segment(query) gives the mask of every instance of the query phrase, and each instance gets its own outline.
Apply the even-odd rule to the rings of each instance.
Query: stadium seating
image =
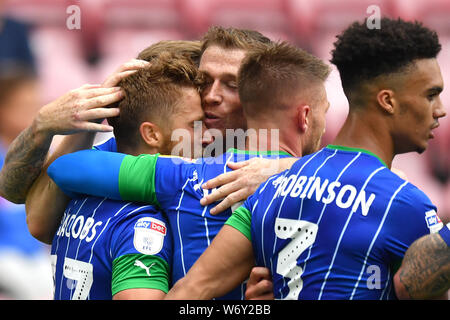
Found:
[[[310,1],[306,0],[286,0],[291,22],[291,27],[298,37],[306,37],[311,41],[319,39],[318,35],[322,33],[331,33],[336,34],[342,30],[355,20],[362,20],[366,17],[369,17],[371,12],[367,12],[370,6],[375,5],[379,7],[382,15],[391,15],[393,7],[391,1],[387,0],[349,0],[345,1],[333,0]]]
[[[97,68],[96,77],[97,82],[100,82],[120,65],[129,60],[137,57],[138,53],[147,47],[156,42],[163,40],[180,40],[185,38],[183,34],[175,30],[138,28],[112,28],[103,32],[100,42],[100,50],[103,58],[100,62]]]
[[[32,48],[35,53],[42,89],[42,97],[45,104],[66,92],[87,83],[91,82],[90,76],[93,71],[89,69],[83,59],[82,50],[80,43],[81,39],[79,33],[73,32],[63,28],[47,27],[41,27],[33,30],[31,37]]]
[[[289,36],[285,34],[289,33],[288,22],[286,15],[285,0],[248,0],[244,1],[238,0],[184,0],[181,4],[182,13],[187,23],[187,27],[191,29],[193,34],[199,35],[205,32],[210,25],[214,25],[231,26],[243,28],[255,29],[263,33],[271,32],[280,35],[285,38]]]
[[[411,1],[407,0],[191,0],[6,0],[6,12],[33,25],[32,42],[37,58],[39,75],[41,75],[44,101],[49,101],[69,90],[80,86],[85,83],[99,83],[122,63],[137,56],[138,52],[155,42],[168,39],[196,39],[207,30],[210,25],[221,25],[256,29],[272,39],[279,39],[291,41],[313,52],[328,62],[335,37],[353,20],[361,20],[370,15],[367,10],[370,5],[378,5],[382,15],[394,17],[398,16],[410,20],[417,19],[438,31],[443,48],[439,59],[446,88],[450,81],[450,0]],[[400,156],[394,164],[406,172],[412,182],[421,187],[450,218],[450,205],[446,200],[450,194],[450,182],[441,184],[431,175],[433,158],[440,158],[440,164],[450,159],[450,119],[443,118],[429,149],[419,157],[414,154]],[[327,118],[327,130],[323,142],[331,142],[342,124],[348,111],[348,103],[343,93],[338,72],[334,68],[326,86],[331,105]],[[82,31],[70,31],[66,29],[67,7],[74,3],[82,8]],[[87,65],[86,54],[97,49],[101,58],[97,65]],[[440,96],[445,106],[450,102],[450,91],[446,89]]]
[[[419,20],[429,27],[438,30],[442,34],[450,34],[450,2],[447,0],[431,0],[421,1],[399,0],[393,0],[396,14],[398,16],[408,20]]]
[[[74,0],[61,0],[57,1],[53,0],[6,0],[5,5],[5,11],[9,14],[30,24],[39,26],[44,25],[61,26],[65,26],[65,22],[67,17],[66,11],[67,7],[74,3]]]
[[[179,0],[104,0],[103,11],[104,19],[107,26],[136,27],[159,28],[157,29],[168,28],[179,28],[181,25],[181,19],[178,8]]]

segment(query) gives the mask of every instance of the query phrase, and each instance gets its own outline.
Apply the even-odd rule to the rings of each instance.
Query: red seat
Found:
[[[38,44],[32,47],[35,54],[38,74],[41,82],[43,98],[45,103],[55,99],[66,92],[91,81],[90,75],[91,71],[83,60],[82,51],[79,34],[70,31],[64,28],[44,27],[34,29],[31,35],[31,43]]]
[[[450,34],[450,2],[446,0],[433,0],[419,1],[397,0],[393,0],[395,7],[396,13],[401,17],[408,20],[418,20],[422,22],[427,26],[434,29],[440,33]]]
[[[105,23],[108,27],[112,26],[119,27],[140,27],[163,28],[177,28],[181,26],[181,19],[178,8],[179,0],[105,0],[104,12],[103,12]]]
[[[216,25],[241,28],[252,29],[262,32],[271,32],[279,34],[288,34],[288,20],[286,16],[285,0],[184,0],[181,6],[183,14],[187,22],[187,26],[191,28],[193,34],[197,35],[201,35],[206,32],[209,26]]]
[[[156,42],[163,40],[183,40],[185,36],[176,30],[129,28],[124,29],[120,28],[115,29],[107,30],[101,36],[100,48],[103,59],[101,60],[96,73],[97,81],[102,82],[105,78],[122,64],[131,59],[136,58],[141,51]]]
[[[371,15],[372,11],[367,12],[370,5],[375,5],[379,7],[382,16],[388,16],[392,15],[393,7],[390,0],[348,0],[344,1],[334,0],[322,0],[318,1],[300,0],[286,0],[288,3],[292,28],[299,38],[307,37],[311,42],[320,39],[322,33],[333,33],[338,34],[354,21],[362,21]]]
[[[66,25],[66,20],[68,16],[66,10],[70,5],[74,4],[74,0],[7,0],[5,4],[5,10],[8,14],[24,21],[25,22],[38,26],[45,25],[59,26],[61,27]]]

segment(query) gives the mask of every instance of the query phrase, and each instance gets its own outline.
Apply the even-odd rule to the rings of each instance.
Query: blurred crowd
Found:
[[[286,40],[299,46],[328,61],[336,35],[354,20],[362,20],[380,9],[380,15],[421,21],[438,32],[443,49],[438,58],[446,86],[450,82],[450,1],[444,0],[199,0],[0,0],[0,167],[3,162],[8,146],[19,133],[30,124],[39,108],[67,91],[88,83],[99,83],[122,63],[136,57],[138,52],[157,41],[175,39],[198,39],[212,25],[232,26],[257,30],[274,40]],[[0,299],[48,299],[52,297],[52,272],[48,247],[31,237],[27,230],[24,206],[13,204],[0,197]],[[444,222],[450,220],[450,148],[450,121],[444,118],[424,155],[410,154],[401,155],[394,160],[394,166],[405,172],[411,182],[423,190],[438,208],[438,213]],[[323,140],[324,145],[330,142],[343,122],[348,110],[348,104],[342,90],[338,72],[334,69],[326,86],[331,107],[327,116],[327,131]],[[445,106],[450,103],[450,90],[445,89],[441,96]],[[69,28],[68,19],[79,19],[80,23]]]

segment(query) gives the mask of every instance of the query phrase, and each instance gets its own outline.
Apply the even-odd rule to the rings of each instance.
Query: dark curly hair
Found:
[[[369,29],[365,22],[354,22],[341,34],[337,36],[337,40],[334,44],[331,61],[339,71],[344,91],[355,89],[358,84],[384,74],[389,74],[398,72],[415,60],[420,59],[435,58],[441,49],[438,36],[435,32],[425,27],[419,22],[409,22],[399,19],[381,18],[381,29]]]

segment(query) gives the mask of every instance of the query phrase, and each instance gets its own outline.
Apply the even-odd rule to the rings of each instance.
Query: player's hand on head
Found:
[[[254,267],[251,272],[249,279],[247,283],[247,288],[245,294],[245,300],[272,300],[274,299],[272,278],[269,269],[262,267]]]
[[[231,162],[227,164],[233,171],[222,174],[208,181],[203,185],[203,189],[217,189],[200,200],[201,205],[208,205],[217,201],[221,201],[218,205],[211,209],[210,213],[214,215],[222,212],[229,208],[236,203],[244,200],[254,193],[261,183],[265,181],[271,176],[280,171],[279,163],[277,159],[253,158],[252,159],[240,162]]]
[[[100,85],[95,85],[87,84],[70,91],[40,109],[35,121],[38,130],[56,135],[64,135],[82,132],[110,132],[114,129],[112,127],[101,123],[105,118],[114,117],[119,115],[119,108],[115,107],[106,107],[123,99],[123,93],[119,87],[104,88]]]
[[[121,65],[118,69],[108,76],[102,84],[102,87],[113,87],[118,85],[121,80],[136,72],[139,69],[150,65],[150,63],[144,60],[133,59]]]

